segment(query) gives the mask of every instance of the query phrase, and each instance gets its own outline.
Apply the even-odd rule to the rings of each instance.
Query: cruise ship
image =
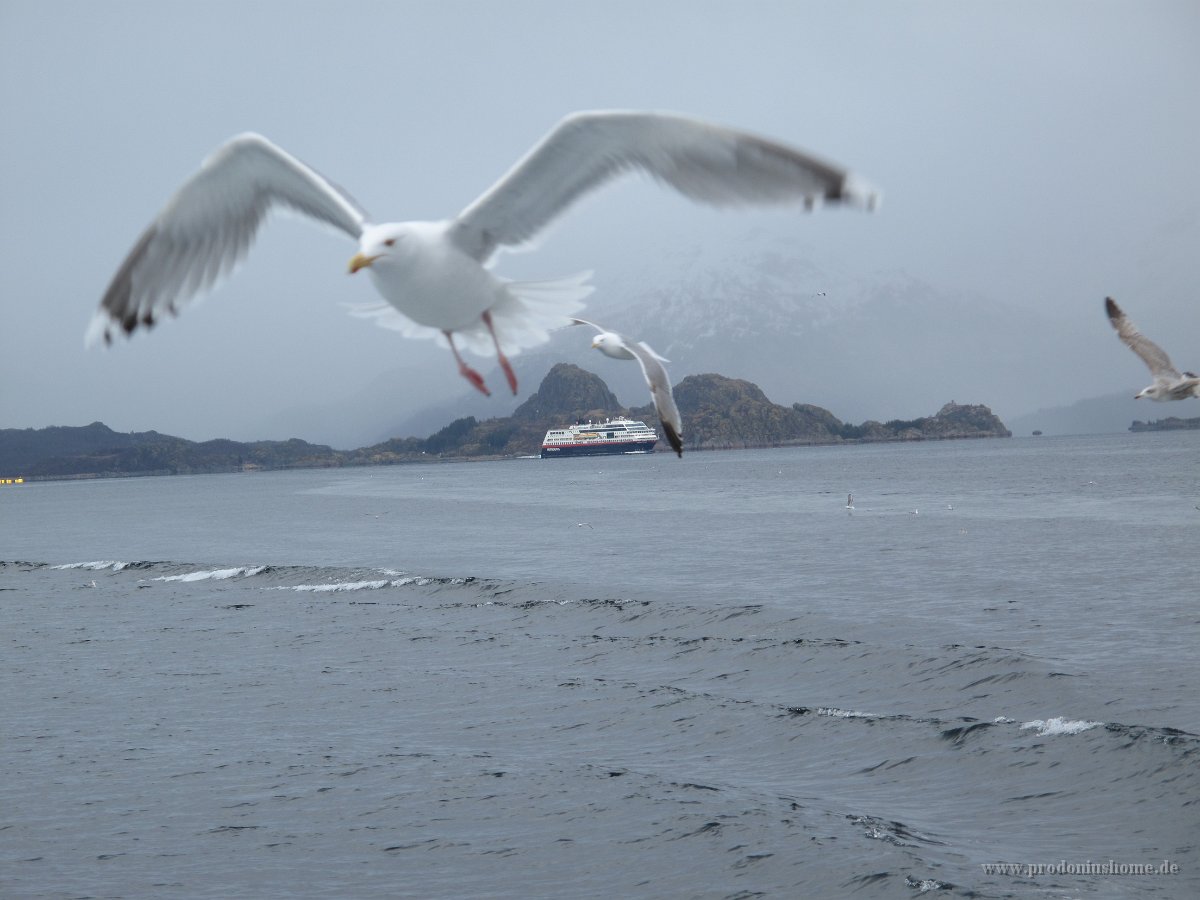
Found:
[[[566,428],[549,430],[544,437],[540,454],[541,458],[639,453],[651,453],[658,440],[658,434],[643,422],[619,417],[601,422],[578,422]]]

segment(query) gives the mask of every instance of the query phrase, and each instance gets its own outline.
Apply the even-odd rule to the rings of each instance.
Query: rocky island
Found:
[[[479,421],[472,417],[458,419],[426,438],[398,438],[355,450],[342,451],[296,439],[245,443],[222,439],[196,442],[155,432],[119,433],[98,422],[87,426],[0,430],[0,475],[21,476],[29,480],[168,474],[189,474],[274,469],[375,465],[438,460],[493,459],[537,454],[546,429],[574,421],[626,415],[658,427],[652,406],[623,408],[601,378],[576,366],[562,363],[553,366],[534,393],[508,417]],[[986,406],[948,403],[935,415],[913,420],[869,421],[857,426],[842,422],[826,409],[808,404],[779,405],[770,401],[756,384],[715,374],[686,376],[673,390],[685,424],[685,451],[854,443],[1010,437],[1011,433]]]
[[[1200,417],[1184,419],[1172,416],[1167,418],[1153,421],[1146,421],[1134,420],[1129,428],[1130,432],[1141,432],[1200,429]]]

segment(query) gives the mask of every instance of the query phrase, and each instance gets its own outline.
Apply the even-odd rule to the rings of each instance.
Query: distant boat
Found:
[[[1040,430],[1034,430],[1032,433],[1033,436],[1040,436],[1044,433]]]
[[[846,507],[848,510],[852,510],[855,508],[853,504],[853,494],[848,494],[847,502]]]
[[[540,453],[541,458],[642,453],[651,453],[658,440],[658,434],[643,422],[619,417],[601,422],[576,423],[567,428],[547,430]]]

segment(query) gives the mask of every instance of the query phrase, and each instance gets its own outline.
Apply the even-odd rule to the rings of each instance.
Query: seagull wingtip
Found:
[[[844,202],[861,207],[870,212],[878,211],[882,207],[883,199],[883,192],[859,176],[852,173],[846,175],[840,188],[840,199]]]
[[[84,335],[84,349],[90,349],[103,341],[105,346],[110,346],[112,342],[112,336],[110,326],[111,319],[102,313],[95,313]]]
[[[662,420],[663,429],[667,436],[669,444],[679,458],[682,458],[683,452],[683,448],[681,435],[669,421]]]

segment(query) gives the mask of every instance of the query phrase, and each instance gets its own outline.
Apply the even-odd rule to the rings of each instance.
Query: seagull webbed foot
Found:
[[[490,391],[487,387],[482,376],[478,371],[464,363],[460,363],[459,373],[465,378],[478,390],[486,396],[490,396]]]
[[[499,361],[507,380],[507,382],[514,396],[518,394],[518,384],[517,379],[511,365],[506,356],[500,353]]]
[[[490,397],[490,393],[481,375],[464,361],[455,344],[453,334],[449,329],[442,332],[447,339],[456,361],[459,366],[459,372],[465,378],[478,390],[486,396]]]
[[[492,337],[499,363],[503,370],[510,388],[514,396],[518,394],[518,385],[516,376],[508,359],[501,349],[496,335],[490,310],[484,310],[481,317]]]

